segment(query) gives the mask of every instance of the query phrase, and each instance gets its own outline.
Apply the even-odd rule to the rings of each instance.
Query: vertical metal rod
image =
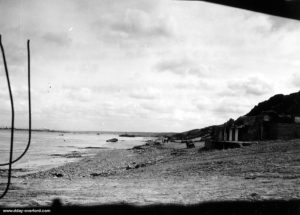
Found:
[[[19,157],[12,161],[12,164],[16,162],[22,158],[26,153],[28,150],[30,146],[31,140],[31,117],[31,84],[30,80],[31,78],[30,73],[31,75],[30,66],[30,42],[28,39],[27,43],[27,47],[28,63],[28,97],[29,115],[29,120],[28,137],[28,142],[26,147],[22,154]],[[9,161],[8,163],[1,163],[0,166],[4,166],[9,165]]]
[[[13,97],[11,89],[10,82],[7,65],[5,55],[4,48],[2,44],[2,37],[0,34],[0,43],[3,60],[6,77],[9,91],[11,107],[11,131],[10,150],[9,164],[8,173],[8,179],[6,187],[3,193],[1,194],[0,199],[1,199],[5,196],[9,189],[11,178],[12,161],[13,157],[13,148],[14,130],[14,108]]]

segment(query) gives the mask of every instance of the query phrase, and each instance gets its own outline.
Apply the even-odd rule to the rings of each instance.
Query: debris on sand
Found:
[[[82,149],[110,149],[107,147],[82,147]]]
[[[55,178],[58,178],[63,177],[63,174],[59,173],[54,173],[51,175]]]
[[[51,156],[57,157],[72,158],[78,158],[82,157],[81,153],[77,151],[72,151],[71,153],[63,154],[51,154]]]
[[[132,163],[128,165],[127,165],[125,169],[128,170],[132,169],[136,169],[144,167],[146,167],[146,163],[139,163],[137,164],[134,162]],[[147,164],[151,164],[153,162],[149,161],[148,160]]]
[[[126,168],[126,170],[133,169],[134,167],[130,165],[127,165]]]
[[[144,145],[137,145],[139,146],[135,146],[132,148],[134,150],[138,150],[148,148]],[[131,149],[130,149],[130,150],[131,150]]]
[[[243,178],[250,180],[248,179],[252,180],[256,179],[256,176],[250,175],[251,176],[246,176]]]
[[[262,198],[261,197],[259,194],[255,193],[251,193],[250,196],[253,200],[257,200]]]
[[[106,177],[112,174],[111,172],[101,172],[99,173],[91,173],[90,176],[95,177],[99,176],[104,177]]]
[[[184,143],[186,143],[186,147],[189,148],[195,148],[195,146],[193,142],[190,140],[188,140]]]

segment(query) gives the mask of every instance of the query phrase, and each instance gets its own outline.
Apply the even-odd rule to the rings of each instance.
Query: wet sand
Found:
[[[173,143],[168,143],[161,146],[144,146],[129,150],[117,149],[92,149],[93,151],[97,150],[97,156],[84,157],[78,161],[45,171],[32,174],[14,174],[11,188],[6,197],[0,201],[0,206],[19,206],[49,206],[54,198],[60,198],[64,205],[97,205],[105,203],[118,203],[123,202],[141,205],[159,203],[168,203],[191,204],[206,201],[241,200],[273,200],[277,199],[284,200],[300,199],[300,140],[291,140],[289,141],[268,141],[241,148],[209,151],[201,150],[201,144],[192,149],[185,149],[185,144]],[[0,172],[1,182],[5,182],[4,176],[6,172]],[[5,183],[0,183],[1,190],[3,190]]]

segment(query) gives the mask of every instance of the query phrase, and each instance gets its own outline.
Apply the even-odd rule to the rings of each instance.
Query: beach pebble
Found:
[[[109,172],[103,172],[99,173],[91,173],[90,175],[93,177],[99,176],[106,177],[111,173]]]
[[[53,174],[54,178],[64,177],[63,176],[63,174],[59,173],[53,173],[52,176]]]
[[[249,179],[253,180],[257,178],[254,176],[249,175],[251,176],[246,176],[245,179]]]
[[[256,193],[251,193],[250,196],[255,199],[261,198],[260,197],[260,195]]]
[[[135,167],[128,165],[126,166],[126,170],[133,169]]]
[[[38,202],[34,200],[30,200],[29,202],[29,206],[32,207],[37,207],[41,205],[38,203]]]

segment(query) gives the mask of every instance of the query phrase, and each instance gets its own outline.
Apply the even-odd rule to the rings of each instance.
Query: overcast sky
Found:
[[[77,130],[153,131],[182,131],[225,122],[230,118],[236,118],[249,112],[253,106],[275,94],[280,93],[286,94],[299,91],[300,85],[300,22],[233,8],[201,2],[141,0],[87,0],[42,0],[0,0],[0,31],[5,48],[15,101],[16,117],[16,126],[26,128],[28,123],[27,90],[26,40],[31,39],[32,69],[32,102],[33,128]],[[10,106],[3,66],[1,58],[0,77],[0,126],[10,126]]]

